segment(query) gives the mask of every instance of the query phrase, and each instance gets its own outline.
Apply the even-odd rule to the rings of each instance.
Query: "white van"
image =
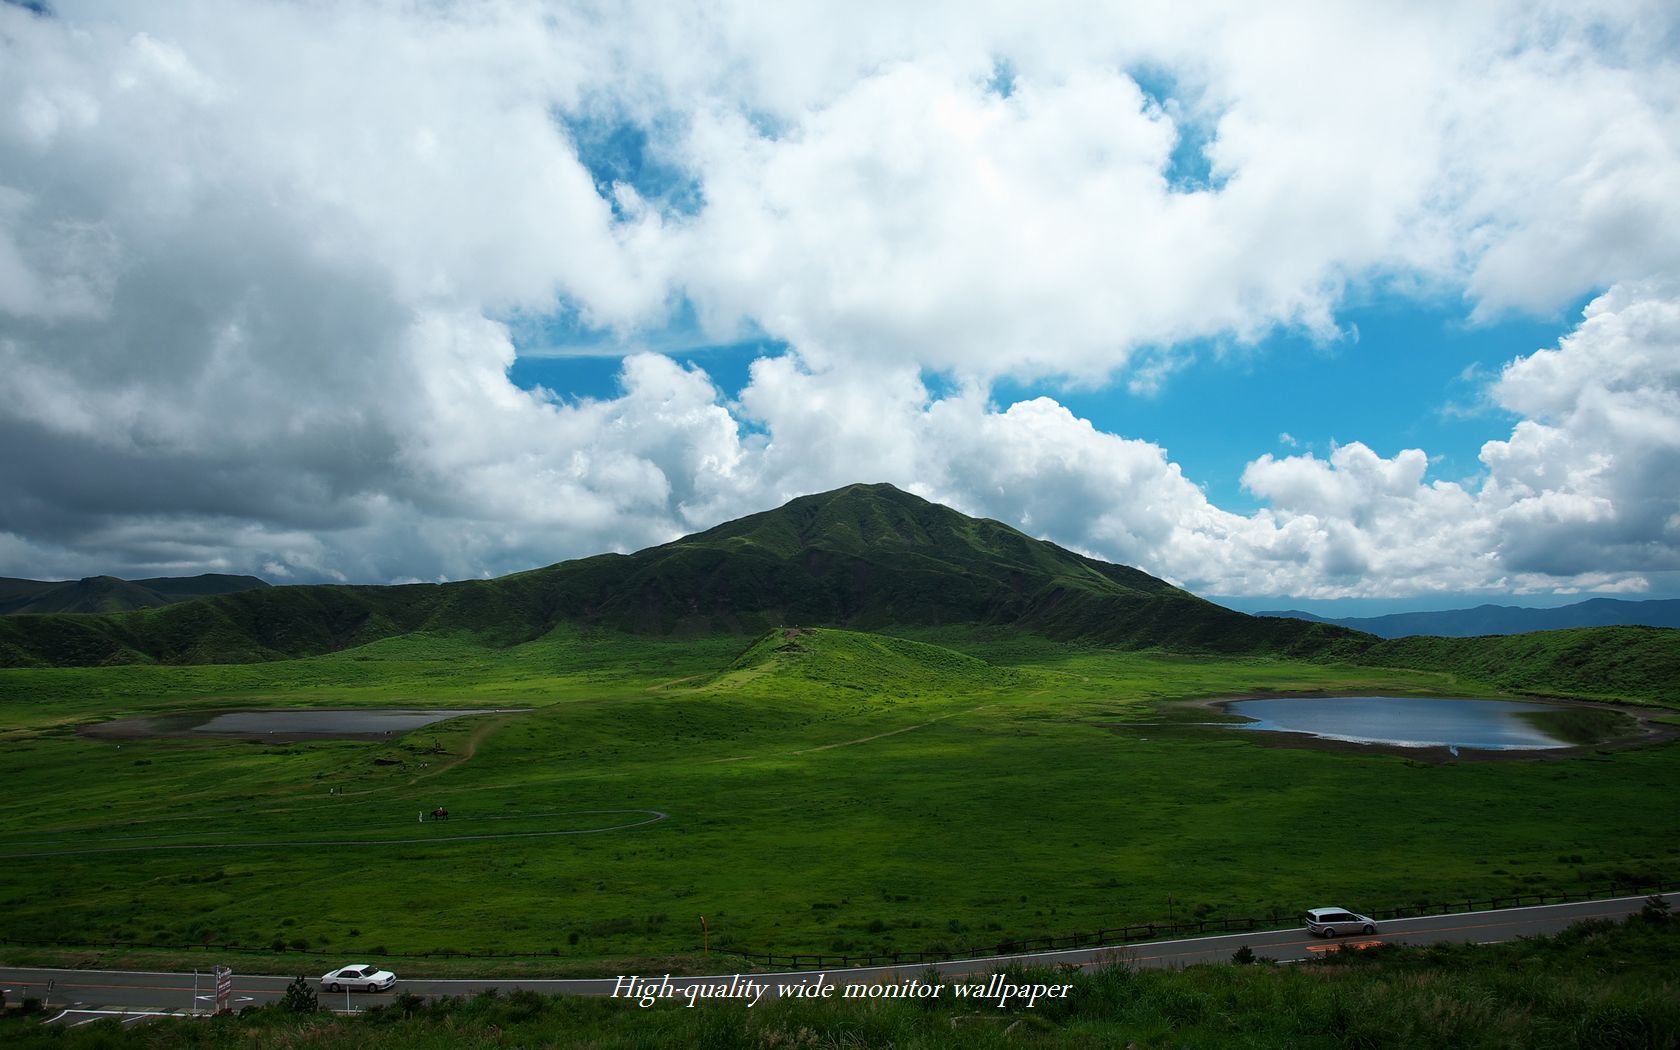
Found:
[[[1304,916],[1304,925],[1310,933],[1325,937],[1331,937],[1341,934],[1358,932],[1368,935],[1377,933],[1377,927],[1370,918],[1338,908],[1318,908],[1307,911]]]

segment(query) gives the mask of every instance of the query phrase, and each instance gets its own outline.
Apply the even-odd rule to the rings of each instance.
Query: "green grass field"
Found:
[[[1680,873],[1680,811],[1661,804],[1680,782],[1680,746],[1604,750],[1561,760],[1427,764],[1399,757],[1259,746],[1168,702],[1242,693],[1311,691],[1494,696],[1492,687],[1439,672],[1070,648],[1024,636],[922,631],[915,640],[836,631],[675,641],[565,630],[508,650],[433,635],[395,638],[325,657],[267,664],[3,670],[0,674],[0,942],[8,959],[167,960],[182,952],[66,952],[60,943],[238,944],[279,954],[241,958],[242,969],[300,967],[297,954],[381,959],[408,973],[427,967],[399,955],[443,950],[524,953],[543,958],[494,966],[602,973],[622,959],[694,967],[705,915],[713,948],[818,953],[956,950],[1016,938],[1167,919],[1169,893],[1177,918],[1287,914],[1328,902],[1361,909]],[[209,740],[91,740],[74,731],[89,720],[196,710],[303,706],[525,708],[425,728],[393,741],[265,744]],[[649,810],[668,817],[619,832],[593,830],[646,819]],[[447,824],[416,819],[438,804],[452,811]]]

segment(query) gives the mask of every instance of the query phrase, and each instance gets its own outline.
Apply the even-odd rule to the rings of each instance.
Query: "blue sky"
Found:
[[[1487,324],[1467,322],[1463,303],[1421,302],[1391,293],[1337,315],[1345,334],[1325,341],[1300,332],[1279,331],[1254,344],[1207,340],[1178,349],[1190,362],[1169,375],[1158,389],[1134,391],[1123,381],[1100,383],[998,380],[991,398],[1002,405],[1047,394],[1102,430],[1157,443],[1222,507],[1248,513],[1260,504],[1240,483],[1245,464],[1262,453],[1327,452],[1333,444],[1359,440],[1386,457],[1408,447],[1429,453],[1431,478],[1457,480],[1482,471],[1478,456],[1484,442],[1509,435],[1513,415],[1485,402],[1480,388],[1510,360],[1556,343],[1574,324],[1564,318],[1509,318]],[[650,348],[705,372],[726,397],[736,398],[747,384],[753,359],[787,353],[787,343],[764,337],[711,345],[692,324],[680,324],[630,343],[559,320],[529,333],[508,376],[522,389],[544,388],[564,398],[610,399],[623,394],[620,376],[624,354]],[[935,397],[948,385],[945,377],[928,373],[923,380]],[[1584,299],[1566,314],[1578,318]],[[554,356],[556,342],[572,352]]]
[[[47,577],[253,572],[279,582],[432,580],[492,576],[607,550],[630,551],[852,481],[882,481],[1241,605],[1353,610],[1680,594],[1680,108],[1680,15],[1662,2],[1374,9],[1363,6],[1111,8],[1072,17],[935,0],[858,18],[829,4],[677,3],[641,10],[548,0],[313,8],[246,0],[206,7],[65,2],[0,6],[0,434],[16,453],[0,463],[0,575]]]
[[[1060,401],[1101,428],[1161,444],[1218,506],[1243,513],[1257,509],[1258,501],[1240,485],[1243,466],[1261,453],[1327,452],[1334,444],[1360,440],[1384,457],[1412,447],[1429,453],[1431,477],[1454,480],[1480,473],[1479,453],[1484,441],[1509,435],[1511,415],[1482,402],[1480,386],[1510,359],[1553,344],[1571,325],[1561,321],[1513,320],[1482,326],[1467,325],[1461,303],[1449,308],[1392,295],[1337,314],[1345,335],[1326,342],[1293,332],[1276,333],[1254,345],[1203,343],[1192,348],[1190,364],[1171,374],[1157,391],[1133,393],[1120,383],[1092,390],[1052,390]],[[1001,401],[1038,395],[1039,389],[1006,382],[995,393]]]
[[[1472,304],[1448,288],[1423,294],[1377,284],[1349,294],[1336,311],[1337,332],[1327,336],[1285,326],[1251,342],[1224,336],[1147,349],[1177,362],[1161,384],[1140,390],[1120,377],[1092,380],[999,378],[991,387],[992,398],[1003,405],[1047,394],[1105,431],[1160,444],[1218,506],[1247,513],[1261,505],[1240,483],[1244,465],[1262,452],[1327,451],[1335,444],[1359,440],[1385,456],[1418,447],[1429,454],[1431,478],[1468,479],[1483,470],[1477,457],[1485,441],[1507,436],[1513,416],[1487,403],[1480,388],[1510,360],[1554,343],[1573,326],[1590,294],[1542,316],[1525,314],[1475,322],[1468,319]],[[720,343],[709,340],[685,299],[657,331],[640,331],[629,337],[582,323],[574,312],[510,320],[519,357],[508,376],[523,389],[542,387],[564,398],[610,399],[621,395],[621,361],[628,352],[653,351],[704,371],[728,399],[740,396],[754,359],[789,352],[789,343],[760,334]],[[704,188],[660,147],[673,133],[670,117],[641,124],[620,111],[606,115],[561,116],[561,122],[600,193],[611,198],[613,185],[629,185],[667,215],[692,216],[704,206]],[[1146,106],[1176,118],[1177,136],[1162,175],[1179,193],[1219,186],[1205,151],[1216,130],[1168,69],[1130,70]],[[1016,74],[1007,62],[998,63],[987,86],[1003,99],[1013,94]],[[949,372],[928,371],[922,379],[936,397],[947,388]]]
[[[1574,326],[1588,298],[1551,317],[1507,317],[1491,322],[1470,322],[1464,302],[1375,293],[1337,313],[1341,334],[1325,339],[1297,330],[1277,330],[1259,341],[1203,340],[1170,349],[1185,360],[1156,387],[1134,390],[1123,380],[1097,382],[1054,379],[1031,382],[1002,378],[991,387],[993,400],[1002,404],[1049,395],[1101,429],[1157,443],[1223,508],[1252,512],[1259,502],[1239,484],[1244,464],[1262,452],[1328,451],[1334,444],[1360,440],[1385,456],[1414,447],[1429,453],[1431,478],[1464,479],[1483,470],[1478,458],[1483,442],[1507,436],[1514,416],[1487,402],[1481,389],[1508,361],[1554,344]],[[693,322],[692,311],[681,311],[665,329],[627,340],[561,316],[513,323],[519,355],[508,375],[522,389],[544,388],[563,398],[611,399],[622,394],[622,362],[626,354],[651,350],[703,371],[727,398],[736,398],[747,384],[752,360],[788,353],[788,343],[763,336],[712,344]],[[949,389],[948,376],[925,372],[922,380],[934,397]]]

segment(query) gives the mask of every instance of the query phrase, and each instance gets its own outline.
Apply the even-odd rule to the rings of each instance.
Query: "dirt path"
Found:
[[[681,677],[662,682],[656,683],[647,687],[645,691],[649,693],[655,693],[666,689],[683,682],[692,681],[709,675],[703,673]]]
[[[970,709],[950,713],[932,718],[925,722],[895,729],[860,738],[800,749],[756,755],[734,756],[709,760],[712,763],[750,761],[760,758],[781,757],[813,753],[861,744],[923,728],[958,715],[975,713],[997,705],[987,704]]]
[[[454,768],[475,757],[480,744],[492,733],[506,724],[516,714],[526,713],[521,711],[486,720],[471,733],[466,740],[461,753],[433,766],[429,763],[427,769],[410,778],[407,785],[411,786],[422,780]]]

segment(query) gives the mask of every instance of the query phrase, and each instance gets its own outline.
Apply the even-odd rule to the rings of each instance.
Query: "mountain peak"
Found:
[[[16,651],[9,662],[47,662],[73,650],[77,661],[267,659],[340,649],[407,632],[467,632],[502,645],[542,636],[561,624],[652,634],[760,634],[774,627],[833,627],[867,631],[957,626],[1008,629],[1127,647],[1159,646],[1213,652],[1317,648],[1342,634],[1339,629],[1254,619],[1209,603],[1145,572],[1081,555],[993,520],[973,517],[887,484],[856,484],[796,498],[782,506],[633,554],[585,558],[497,579],[420,587],[302,586],[255,588],[134,615],[80,623],[12,622]],[[6,624],[0,621],[0,662],[6,662]]]

